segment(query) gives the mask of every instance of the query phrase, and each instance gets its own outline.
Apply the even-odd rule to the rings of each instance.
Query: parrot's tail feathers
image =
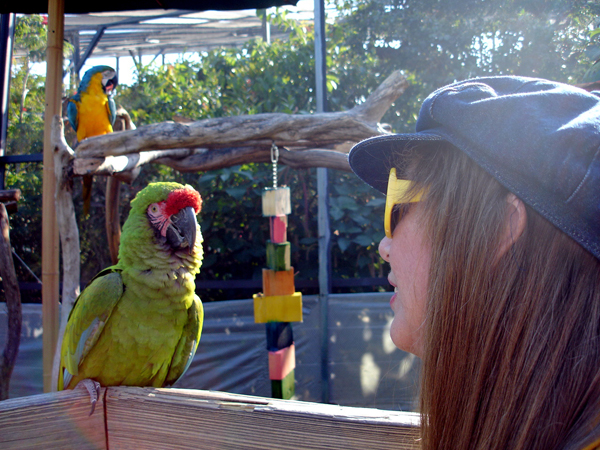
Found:
[[[66,368],[64,368],[63,371],[63,378],[62,389],[66,389],[69,385],[73,377],[73,375],[68,372]]]
[[[181,378],[186,372],[190,366],[192,362],[193,361],[197,346],[197,342],[195,339],[193,342],[192,340],[191,350],[186,364],[184,369],[179,378]]]
[[[83,207],[83,214],[86,219],[89,215],[91,205],[92,193],[93,176],[89,175],[85,175],[82,177],[83,185],[82,189]]]
[[[101,331],[104,324],[96,317],[86,329],[82,332],[76,348],[76,352],[73,356],[73,360],[76,364],[72,366],[68,366],[74,373],[74,375],[79,375],[78,366],[98,339],[99,335],[98,331]]]

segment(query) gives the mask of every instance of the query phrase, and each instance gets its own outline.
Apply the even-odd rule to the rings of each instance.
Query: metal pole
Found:
[[[78,63],[76,66],[76,72],[79,74],[82,68],[85,64],[87,60],[91,55],[94,49],[95,49],[107,28],[106,26],[99,27],[94,36],[88,45],[83,55],[79,57]]]
[[[6,151],[7,141],[8,113],[10,82],[10,73],[15,24],[15,13],[9,13],[0,15],[0,84],[1,94],[0,103],[2,116],[0,130],[0,156],[4,156]],[[5,166],[3,163],[0,167],[0,189],[4,189],[5,185]]]
[[[328,300],[330,291],[331,279],[330,243],[331,237],[328,209],[328,170],[324,168],[317,168],[318,217],[319,247],[319,290],[321,342],[321,363],[322,403],[329,403],[330,398],[329,379],[329,339]],[[326,64],[325,21],[324,0],[315,0],[314,7],[315,53],[315,70],[317,113],[327,112],[326,94]]]
[[[267,19],[268,10],[266,9],[263,10],[265,14],[263,18],[262,19],[262,26],[263,40],[268,44],[272,43],[271,42],[271,35],[270,24]]]
[[[76,68],[80,67],[80,46],[79,31],[75,31],[72,36],[73,54],[71,68],[70,91],[75,92],[78,88],[80,81],[80,71]]]

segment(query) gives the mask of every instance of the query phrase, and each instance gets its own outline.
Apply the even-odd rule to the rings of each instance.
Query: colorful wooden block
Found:
[[[266,344],[268,351],[275,351],[283,349],[293,344],[293,331],[291,323],[287,322],[266,322]]]
[[[290,244],[289,242],[281,243],[274,243],[270,241],[267,241],[266,254],[267,265],[270,270],[277,271],[287,271],[291,270],[291,255]]]
[[[272,380],[283,380],[291,371],[295,369],[295,347],[293,343],[292,345],[283,349],[274,352],[270,350],[268,355],[269,361],[269,378]]]
[[[295,392],[295,380],[294,371],[292,371],[282,380],[271,380],[272,394],[272,398],[286,399],[290,399],[294,396]]]
[[[291,295],[295,292],[294,275],[293,268],[288,269],[290,270],[276,271],[269,269],[263,269],[262,273],[263,275],[263,292],[265,296],[270,296]]]
[[[255,323],[280,322],[302,322],[302,293],[296,292],[291,295],[273,296],[266,296],[262,293],[253,295],[254,303],[254,313]]]
[[[279,187],[275,188],[265,188],[262,194],[262,206],[263,216],[277,216],[286,215],[291,213],[291,200],[289,187]]]
[[[282,215],[278,216],[269,216],[270,228],[270,240],[275,243],[283,243],[287,241],[287,223],[288,225],[287,215]]]

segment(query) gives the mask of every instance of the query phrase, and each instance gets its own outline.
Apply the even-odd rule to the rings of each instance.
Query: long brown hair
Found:
[[[415,154],[408,160],[415,189],[426,187],[424,225],[432,242],[432,259],[428,297],[421,391],[423,449],[581,449],[600,437],[600,261],[527,205],[527,228],[502,258],[496,252],[507,214],[507,189],[456,148],[444,148]]]

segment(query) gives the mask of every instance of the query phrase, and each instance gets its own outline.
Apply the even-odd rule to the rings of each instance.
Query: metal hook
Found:
[[[271,160],[273,167],[273,188],[277,188],[277,166],[279,155],[279,150],[275,143],[273,141],[271,148]]]

